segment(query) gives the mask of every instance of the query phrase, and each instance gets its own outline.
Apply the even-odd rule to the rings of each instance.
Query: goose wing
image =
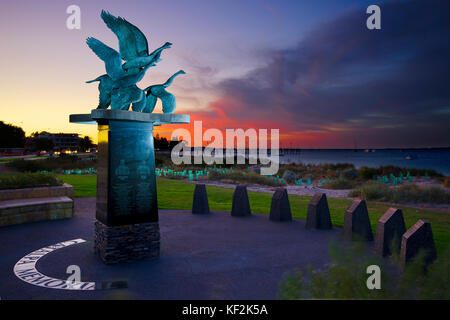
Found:
[[[122,77],[126,75],[126,72],[123,70],[121,65],[122,61],[120,54],[115,50],[98,40],[94,38],[89,37],[86,41],[87,44],[91,49],[100,59],[104,61],[107,74],[113,79],[117,79]]]
[[[175,110],[176,106],[176,100],[174,95],[166,91],[163,86],[157,86],[154,88],[152,88],[151,93],[161,99],[162,105],[163,113],[171,113]]]
[[[151,94],[150,90],[148,93],[147,91],[146,101],[144,109],[143,108],[142,112],[147,113],[152,113],[155,107],[157,101],[157,97]]]
[[[146,38],[144,34],[135,26],[130,23],[126,20],[120,17],[116,17],[105,11],[102,11],[101,16],[103,20],[109,29],[114,32],[117,37],[119,41],[119,48],[122,58],[126,61],[132,60],[138,57],[147,56],[148,54],[148,43]]]

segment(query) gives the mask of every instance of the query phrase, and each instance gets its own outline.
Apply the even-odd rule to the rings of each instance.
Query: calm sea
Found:
[[[353,151],[355,150],[308,150],[286,151],[280,159],[280,163],[309,163],[313,164],[332,163],[352,163],[358,168],[362,166],[374,167],[391,165],[408,168],[429,169],[433,169],[445,175],[450,175],[450,149],[409,149],[397,150],[375,150],[375,152],[366,152],[363,150]],[[410,160],[405,158],[409,156]]]

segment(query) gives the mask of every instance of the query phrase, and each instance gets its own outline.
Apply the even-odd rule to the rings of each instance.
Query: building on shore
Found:
[[[40,139],[44,138],[49,140],[53,142],[53,151],[72,150],[76,150],[78,147],[81,140],[78,133],[54,133],[42,132],[39,134],[34,136],[32,139]]]

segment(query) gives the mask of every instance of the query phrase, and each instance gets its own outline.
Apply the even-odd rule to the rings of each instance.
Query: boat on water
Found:
[[[413,154],[409,154],[405,156],[405,160],[414,160],[418,158],[417,155]]]

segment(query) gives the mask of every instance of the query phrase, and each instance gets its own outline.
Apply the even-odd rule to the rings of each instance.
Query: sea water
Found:
[[[328,149],[324,150],[306,150],[289,150],[281,151],[280,163],[288,163],[321,164],[330,163],[334,164],[339,163],[349,163],[354,164],[356,168],[364,166],[371,167],[375,167],[391,165],[405,168],[432,169],[445,175],[450,175],[450,149],[402,149],[362,150],[332,150]]]

